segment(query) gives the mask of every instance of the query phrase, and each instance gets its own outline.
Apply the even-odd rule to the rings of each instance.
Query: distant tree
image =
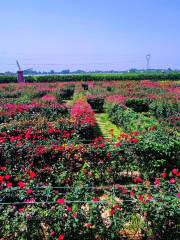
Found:
[[[82,74],[87,72],[83,70],[82,70],[77,70],[72,73],[77,74]]]
[[[133,68],[129,70],[130,73],[134,73],[137,72],[137,69]]]
[[[62,69],[61,74],[69,74],[70,72],[70,70],[68,69],[64,70],[63,71]]]
[[[31,68],[32,69],[27,69],[23,71],[25,75],[33,75],[38,74],[38,72],[34,70]]]
[[[10,71],[8,71],[4,73],[4,75],[8,75],[11,76],[16,74]]]

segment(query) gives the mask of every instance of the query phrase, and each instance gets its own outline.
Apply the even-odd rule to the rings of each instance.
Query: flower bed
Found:
[[[174,88],[176,83],[169,82],[163,85],[158,82],[154,85],[150,82],[128,82],[112,82],[104,84],[88,82],[90,99],[101,99],[102,93],[105,98],[105,110],[113,122],[123,128],[124,132],[117,137],[110,140],[104,139],[100,136],[95,139],[94,132],[97,128],[92,106],[86,101],[87,93],[82,92],[81,83],[75,83],[71,85],[55,83],[38,84],[12,85],[3,84],[0,89],[0,122],[0,239],[41,239],[45,240],[66,239],[97,239],[101,240],[110,239],[149,239],[178,239],[178,210],[180,193],[179,192],[179,143],[177,129],[167,119],[179,116],[178,103],[178,96],[167,89]],[[149,108],[145,114],[140,111],[135,112],[134,104],[140,108],[147,99]],[[72,98],[69,104],[61,104],[61,99],[62,88],[67,95],[63,98]],[[131,106],[126,106],[127,99],[131,99]],[[74,86],[76,91],[76,95],[73,99]],[[71,91],[65,91],[72,87]],[[111,90],[106,88],[111,86]]]

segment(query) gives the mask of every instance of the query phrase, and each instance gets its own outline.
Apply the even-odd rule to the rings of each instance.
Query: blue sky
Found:
[[[133,68],[145,68],[145,55],[151,52],[151,67],[162,68],[180,68],[180,0],[0,0],[0,71],[11,70],[16,70],[16,66],[12,66],[17,58],[25,69],[32,67],[38,70],[51,70],[49,69],[61,70],[65,68],[75,69],[96,70],[100,69],[105,70],[113,69],[118,70]]]

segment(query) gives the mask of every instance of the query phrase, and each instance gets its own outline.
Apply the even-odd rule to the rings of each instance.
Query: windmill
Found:
[[[19,70],[17,71],[18,79],[18,83],[24,83],[25,82],[23,74],[23,72],[18,61],[16,61],[16,65],[17,64]]]

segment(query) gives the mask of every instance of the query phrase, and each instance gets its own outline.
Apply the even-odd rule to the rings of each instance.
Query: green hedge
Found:
[[[163,128],[152,131],[147,131],[143,134],[139,136],[138,137],[139,141],[136,145],[136,147],[135,151],[138,157],[137,162],[140,169],[142,173],[142,175],[151,177],[153,176],[157,176],[158,172],[162,172],[165,170],[171,170],[174,168],[179,168],[180,166],[179,156],[180,152],[180,143],[178,138],[179,137],[174,134],[166,132]]]
[[[15,76],[10,76],[0,75],[0,83],[13,83],[17,82],[17,77]]]
[[[103,81],[118,80],[142,80],[147,79],[156,81],[161,80],[180,80],[180,72],[164,73],[156,73],[154,72],[150,73],[146,72],[148,73],[127,73],[107,74],[77,74],[57,75],[37,76],[26,76],[25,78],[26,82],[51,82],[78,81],[100,81],[105,80]],[[18,82],[17,81],[17,77],[15,76],[10,76],[0,75],[0,83]]]
[[[126,132],[139,131],[146,130],[151,127],[154,126],[159,126],[159,124],[155,117],[150,116],[140,113],[135,112],[131,109],[127,108],[124,108],[118,105],[115,105],[110,108],[108,113],[110,118],[113,123],[121,127],[123,127]]]
[[[149,110],[149,104],[147,99],[131,98],[129,99],[127,99],[125,103],[126,106],[133,109],[136,112],[148,112]]]
[[[141,172],[144,177],[149,177],[158,175],[158,172],[162,172],[167,169],[171,170],[175,167],[179,167],[180,163],[179,160],[180,148],[180,144],[178,136],[167,129],[163,128],[154,117],[149,117],[141,113],[134,112],[133,110],[116,105],[114,105],[110,111],[109,109],[109,115],[112,122],[119,126],[124,128],[126,132],[138,131],[139,133],[137,137],[139,142],[135,145],[135,149],[132,151],[132,155],[134,158],[134,162],[136,167],[136,163]]]

